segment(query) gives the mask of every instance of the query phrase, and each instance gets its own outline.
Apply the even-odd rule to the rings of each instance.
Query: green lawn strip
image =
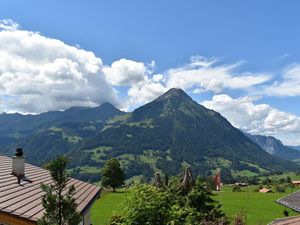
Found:
[[[256,186],[252,186],[247,188],[243,188],[241,192],[232,192],[232,187],[223,187],[222,192],[216,192],[217,196],[215,197],[222,205],[223,210],[229,217],[233,218],[237,213],[242,212],[246,215],[247,224],[252,225],[260,224],[267,224],[276,218],[280,218],[284,217],[283,214],[284,207],[279,205],[280,204],[275,203],[276,200],[285,196],[289,194],[289,192],[283,193],[265,193],[253,192]],[[295,212],[291,210],[287,210],[290,212],[289,216],[300,215]]]
[[[119,191],[121,192],[114,192],[116,193],[110,192],[103,192],[101,195],[100,199],[97,200],[94,204],[91,211],[92,217],[92,221],[93,225],[108,225],[111,217],[114,213],[115,214],[121,213],[126,203],[126,199],[128,198],[128,193],[123,191]]]

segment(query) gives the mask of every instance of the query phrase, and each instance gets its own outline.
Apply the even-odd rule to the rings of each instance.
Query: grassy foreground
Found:
[[[277,218],[283,217],[283,213],[284,207],[279,205],[274,201],[289,194],[290,190],[288,188],[286,193],[267,193],[265,194],[252,191],[257,187],[253,186],[247,187],[242,189],[242,192],[232,192],[232,187],[224,186],[221,192],[215,192],[216,196],[214,197],[223,205],[223,209],[228,216],[231,217],[242,211],[246,215],[247,223],[248,225],[267,224]],[[92,221],[94,225],[108,225],[110,220],[111,215],[115,213],[120,213],[124,207],[126,203],[126,199],[128,198],[128,193],[121,191],[116,193],[110,192],[104,192],[99,200],[93,205],[91,213],[92,213]],[[289,216],[299,215],[291,210],[287,210],[290,212]]]
[[[231,218],[240,212],[243,212],[249,225],[266,224],[270,223],[273,219],[284,217],[283,214],[284,207],[279,205],[280,204],[275,203],[276,200],[285,196],[290,193],[290,189],[287,189],[286,193],[266,193],[252,192],[257,187],[253,186],[242,188],[242,192],[232,192],[232,187],[223,187],[222,192],[216,192],[216,199],[223,205],[223,209],[227,216],[231,217]],[[290,216],[294,216],[298,214],[291,210],[288,210]]]
[[[100,199],[97,200],[94,204],[91,211],[92,223],[94,225],[108,225],[110,220],[110,218],[113,214],[120,213],[124,207],[125,203],[126,205],[126,200],[129,194],[123,191],[119,191],[114,193],[112,192],[103,192],[101,195]]]

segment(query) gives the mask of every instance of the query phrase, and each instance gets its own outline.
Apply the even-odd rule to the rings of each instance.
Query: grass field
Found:
[[[244,212],[246,216],[247,222],[248,225],[267,224],[277,218],[283,217],[283,213],[284,207],[277,204],[274,201],[289,194],[290,190],[288,188],[286,193],[267,193],[265,194],[252,191],[257,187],[253,186],[244,188],[243,187],[242,192],[232,192],[232,187],[224,186],[221,192],[215,192],[216,196],[214,198],[218,200],[223,205],[223,209],[228,216],[232,217],[240,212]],[[115,213],[121,212],[128,197],[128,194],[124,192],[119,192],[115,193],[109,192],[104,192],[101,197],[94,205],[92,209],[92,221],[94,225],[108,225],[111,215]],[[290,217],[298,214],[290,210]]]
[[[126,204],[126,198],[128,197],[128,193],[121,191],[123,192],[114,192],[116,193],[110,192],[106,192],[102,193],[100,199],[96,201],[92,208],[91,212],[92,218],[92,224],[95,225],[108,225],[110,220],[110,218],[113,214],[121,212],[124,207],[124,204]]]
[[[227,215],[231,217],[235,215],[239,212],[243,212],[247,220],[247,224],[252,225],[263,224],[267,224],[273,220],[277,218],[284,217],[282,213],[283,213],[284,207],[279,205],[280,204],[275,203],[276,200],[289,194],[289,188],[286,193],[266,193],[252,192],[255,188],[254,186],[242,188],[243,192],[232,192],[232,187],[223,187],[222,191],[217,193],[216,199],[223,205],[223,209]],[[290,217],[298,214],[288,209]]]

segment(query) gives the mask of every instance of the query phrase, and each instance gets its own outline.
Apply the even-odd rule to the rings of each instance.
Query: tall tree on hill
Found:
[[[81,219],[80,215],[76,212],[77,205],[73,197],[75,193],[75,188],[73,185],[67,188],[67,184],[70,179],[69,173],[66,170],[68,159],[64,156],[58,156],[57,158],[45,165],[45,168],[49,170],[54,184],[48,185],[42,184],[41,187],[45,194],[42,199],[42,203],[45,210],[44,216],[38,221],[38,225],[78,225]]]
[[[123,170],[121,168],[120,164],[117,159],[114,158],[107,161],[101,171],[102,176],[102,180],[101,182],[104,187],[110,187],[114,190],[112,191],[115,192],[115,189],[123,185],[124,183],[124,178],[125,178]]]

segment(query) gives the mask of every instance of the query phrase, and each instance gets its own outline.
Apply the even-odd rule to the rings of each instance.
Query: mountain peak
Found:
[[[179,98],[187,100],[191,100],[191,99],[182,89],[178,88],[172,88],[170,89],[162,95],[156,99],[156,101],[160,101],[174,98]]]

